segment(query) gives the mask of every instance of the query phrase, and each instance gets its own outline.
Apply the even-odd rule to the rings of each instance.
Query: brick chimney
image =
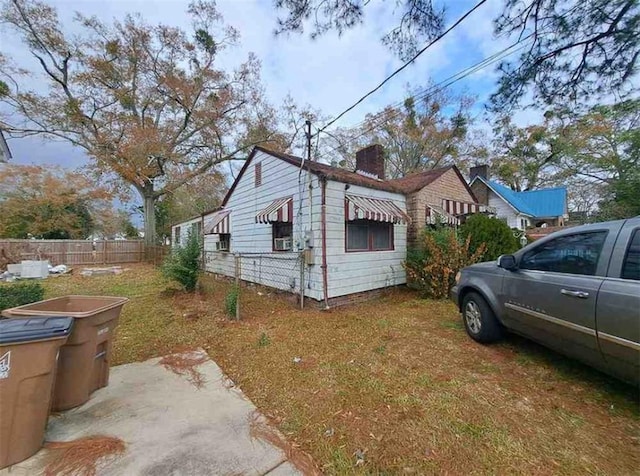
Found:
[[[368,174],[373,175],[382,180],[385,180],[385,170],[384,149],[382,145],[378,144],[375,144],[364,148],[356,152],[356,170]]]
[[[488,177],[488,165],[485,164],[479,165],[470,168],[470,181],[474,181],[472,180],[477,176],[482,177],[480,178],[487,179]]]

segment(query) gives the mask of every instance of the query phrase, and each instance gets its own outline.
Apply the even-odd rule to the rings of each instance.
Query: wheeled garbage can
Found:
[[[67,339],[73,324],[73,319],[68,317],[41,317],[26,319],[0,319],[0,469],[17,463],[26,459],[36,453],[42,445],[49,412],[59,350]]]
[[[5,310],[1,314],[6,317],[23,318],[41,315],[61,315],[73,317],[75,322],[72,332],[65,345],[61,348],[54,390],[52,407],[55,412],[73,408],[85,403],[94,391],[108,385],[112,345],[115,331],[123,305],[128,302],[128,298],[118,297],[86,296],[71,295],[38,302]]]

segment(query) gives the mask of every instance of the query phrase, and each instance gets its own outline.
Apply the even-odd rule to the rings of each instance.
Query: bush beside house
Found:
[[[501,254],[512,254],[520,248],[518,240],[514,235],[512,229],[502,220],[481,214],[476,214],[467,218],[465,222],[460,228],[459,232],[462,239],[470,238],[470,250],[474,253],[484,245],[485,250],[480,258],[484,261],[489,261],[497,259]]]
[[[196,288],[200,268],[201,242],[199,235],[195,232],[190,232],[186,241],[183,246],[178,246],[173,249],[171,254],[167,256],[162,268],[163,274],[168,278],[178,282],[188,292],[193,292]]]
[[[471,239],[468,235],[464,240],[458,236],[454,228],[439,227],[433,230],[425,230],[421,236],[419,248],[408,251],[405,267],[410,286],[417,288],[424,297],[438,299],[446,298],[454,282],[456,273],[464,267],[480,261],[485,252],[485,245],[481,244],[474,250],[471,249]]]

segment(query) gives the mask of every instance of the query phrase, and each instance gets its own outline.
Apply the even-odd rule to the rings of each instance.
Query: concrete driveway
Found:
[[[159,364],[160,359],[112,367],[109,386],[94,393],[85,405],[50,418],[46,436],[47,441],[67,441],[91,435],[110,435],[124,440],[126,447],[124,454],[98,466],[98,475],[264,475],[277,476],[302,474],[288,459],[283,449],[286,445],[269,442],[282,438],[257,411],[254,405],[223,374],[218,366],[201,350],[190,354],[205,360],[195,368],[204,381],[200,389],[186,376],[177,374]],[[40,474],[47,463],[47,450],[41,450],[35,457],[2,471],[0,475]],[[272,437],[259,437],[267,429]],[[262,431],[255,431],[257,424]]]

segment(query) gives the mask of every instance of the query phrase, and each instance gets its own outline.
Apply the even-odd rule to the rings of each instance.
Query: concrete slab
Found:
[[[99,475],[245,475],[297,475],[301,474],[287,459],[283,451],[270,443],[251,436],[251,421],[266,422],[249,400],[227,380],[218,366],[207,357],[206,361],[196,367],[206,382],[199,389],[184,376],[178,375],[158,364],[160,359],[112,367],[109,386],[94,393],[85,405],[50,418],[46,436],[48,441],[67,441],[90,435],[108,435],[120,438],[126,442],[126,452],[121,457],[99,467]],[[33,458],[0,472],[0,475],[38,474],[44,469],[46,450],[42,450]],[[198,355],[207,355],[202,350]]]

